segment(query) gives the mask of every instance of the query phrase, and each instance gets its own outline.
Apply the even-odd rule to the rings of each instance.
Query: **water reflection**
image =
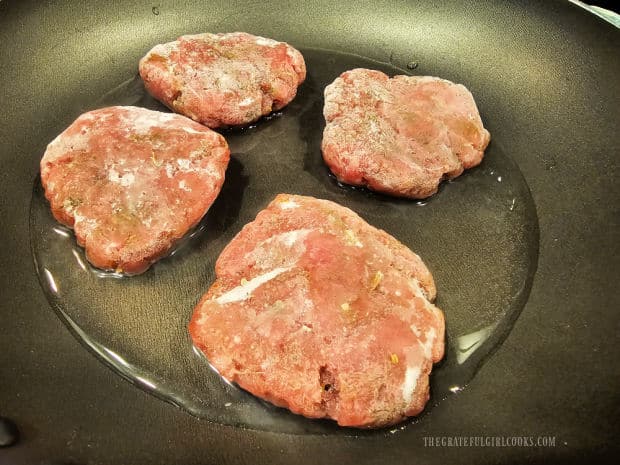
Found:
[[[463,364],[489,337],[493,332],[498,323],[494,323],[474,332],[457,337],[456,354],[458,364]]]

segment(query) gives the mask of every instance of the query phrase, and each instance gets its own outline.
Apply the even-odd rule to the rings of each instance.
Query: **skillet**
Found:
[[[618,123],[618,33],[613,27],[564,2],[481,3],[419,2],[304,3],[222,2],[176,4],[127,2],[106,5],[23,2],[0,2],[3,122],[1,130],[3,247],[1,255],[3,300],[0,348],[0,415],[12,418],[20,428],[21,442],[0,451],[0,463],[359,463],[556,461],[610,458],[616,450],[619,370],[614,358],[618,329],[613,309],[618,305],[617,185]],[[31,254],[33,185],[45,145],[83,110],[124,95],[113,91],[135,75],[136,60],[152,45],[190,32],[242,30],[287,41],[307,52],[318,74],[300,91],[299,106],[307,117],[299,126],[320,132],[320,101],[308,98],[338,66],[371,62],[389,69],[436,75],[464,83],[473,91],[493,140],[487,157],[518,177],[517,187],[529,210],[522,217],[524,244],[505,264],[487,265],[487,271],[509,271],[506,279],[525,268],[525,292],[503,341],[461,393],[436,404],[420,421],[393,435],[389,430],[361,436],[321,431],[322,435],[285,434],[264,428],[247,429],[201,420],[130,385],[100,363],[74,339],[53,312],[37,278]],[[425,447],[425,436],[553,436],[556,447]],[[238,154],[253,152],[248,136],[260,135],[265,140],[284,138],[277,125],[291,120],[293,112],[283,112],[277,121],[258,124],[254,135],[234,133]],[[260,188],[252,189],[252,158],[239,156],[237,183],[250,185],[244,205],[251,204]],[[315,136],[307,135],[299,151],[310,173],[319,173]],[[459,189],[471,196],[477,192],[467,181],[446,186],[427,206],[432,208]],[[481,180],[492,163],[465,179]],[[486,261],[475,254],[467,271]],[[528,262],[521,268],[513,262],[526,254]],[[133,322],[119,320],[121,330]],[[252,215],[237,217],[240,225]],[[438,243],[427,252],[442,250]]]

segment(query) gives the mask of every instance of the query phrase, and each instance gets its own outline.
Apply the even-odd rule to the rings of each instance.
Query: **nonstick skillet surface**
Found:
[[[0,2],[0,45],[3,115],[0,137],[2,164],[2,324],[0,328],[0,416],[11,417],[22,431],[18,445],[0,450],[0,463],[371,463],[539,461],[575,461],[615,453],[619,368],[615,360],[618,326],[614,311],[618,306],[618,184],[618,42],[618,30],[568,3],[366,2],[336,4],[312,1],[301,4],[257,2],[156,3],[122,2],[108,4],[19,2]],[[509,334],[464,390],[433,407],[421,420],[394,434],[387,431],[355,436],[326,432],[322,435],[295,434],[233,427],[198,419],[132,386],[88,353],[57,318],[37,279],[31,252],[31,204],[40,158],[47,143],[81,112],[127,94],[109,94],[135,76],[137,60],[155,43],[172,40],[183,33],[242,30],[286,41],[308,53],[315,68],[293,106],[273,120],[261,122],[251,134],[232,133],[234,160],[231,178],[246,195],[235,198],[235,183],[222,193],[231,197],[219,210],[237,213],[225,226],[230,233],[254,215],[273,194],[253,178],[275,172],[291,176],[276,188],[313,195],[316,185],[373,219],[371,204],[381,200],[361,192],[341,191],[321,169],[316,132],[322,130],[320,97],[310,98],[342,63],[374,62],[388,70],[440,76],[466,85],[472,91],[493,139],[483,166],[448,185],[423,208],[435,208],[459,190],[478,201],[476,184],[499,159],[522,177],[529,213],[513,229],[516,238],[507,248],[526,237],[527,247],[511,252],[502,266],[479,253],[458,259],[456,272],[447,266],[446,256],[459,250],[452,245],[440,255],[438,243],[428,247],[437,223],[410,223],[423,231],[417,251],[430,263],[437,278],[444,277],[448,308],[450,296],[463,295],[463,308],[489,290],[448,289],[453,275],[485,267],[506,282],[523,270],[517,259],[527,257],[527,293]],[[441,436],[553,436],[555,447],[430,447],[427,438]],[[282,144],[292,127],[302,144],[287,146],[303,160],[308,183],[281,163]],[[471,215],[458,221],[485,241],[488,224],[507,225],[499,216],[479,222],[481,211],[471,204]],[[263,173],[244,154],[259,150],[247,140],[257,134],[274,153],[267,153]],[[292,126],[293,109],[308,116]],[[483,283],[484,269],[472,275]]]

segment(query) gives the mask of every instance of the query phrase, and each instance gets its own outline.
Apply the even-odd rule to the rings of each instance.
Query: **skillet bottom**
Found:
[[[442,187],[436,196],[421,202],[393,198],[339,185],[321,160],[320,145],[324,125],[322,89],[345,70],[357,67],[376,68],[392,76],[406,71],[359,56],[323,50],[302,50],[310,71],[295,100],[288,107],[250,127],[222,132],[230,144],[232,157],[223,191],[198,227],[172,253],[141,276],[127,278],[90,268],[71,231],[54,222],[38,178],[35,182],[30,215],[31,244],[39,278],[49,302],[78,339],[108,365],[137,386],[200,417],[225,424],[270,431],[303,434],[338,433],[372,434],[338,428],[330,421],[312,421],[274,407],[223,381],[192,346],[186,328],[194,306],[213,280],[213,266],[219,253],[245,223],[249,222],[278,192],[295,193],[333,200],[354,210],[370,223],[389,232],[421,256],[434,275],[438,291],[437,305],[446,313],[447,347],[445,359],[433,369],[429,407],[450,394],[462,390],[488,355],[503,341],[526,301],[537,264],[538,244],[538,219],[527,184],[509,154],[509,141],[492,139],[482,164]],[[91,108],[109,105],[135,105],[167,111],[147,94],[138,78],[131,78],[106,94]],[[485,108],[479,108],[484,122]]]

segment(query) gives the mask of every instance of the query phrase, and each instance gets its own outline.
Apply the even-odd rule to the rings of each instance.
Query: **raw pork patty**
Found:
[[[344,73],[325,89],[324,115],[327,123],[324,131],[322,145],[323,158],[338,180],[351,185],[366,186],[370,189],[391,195],[415,198],[424,198],[436,193],[441,180],[456,178],[466,169],[480,164],[490,139],[490,133],[484,128],[472,95],[464,86],[434,77],[396,76],[391,79],[382,72],[364,69],[355,69]]]
[[[369,225],[352,211],[333,202],[306,197],[280,194],[224,248],[216,264],[216,281],[196,307],[189,329],[195,345],[202,350],[221,375],[261,398],[311,418],[333,418],[342,426],[377,427],[392,424],[421,412],[429,397],[429,374],[433,364],[442,358],[444,349],[444,314],[432,304],[436,292],[432,276],[420,258],[390,235]]]
[[[85,113],[49,144],[41,162],[41,179],[54,216],[60,222],[74,229],[78,244],[84,246],[88,260],[96,267],[132,274],[143,272],[202,218],[220,191],[229,159],[229,149],[222,136],[182,116],[134,107],[109,107]]]
[[[250,123],[271,112],[283,108],[296,96],[297,87],[305,80],[306,70],[304,60],[300,52],[288,44],[244,33],[228,33],[187,35],[173,42],[157,45],[142,58],[139,65],[140,74],[148,91],[156,98],[172,109],[212,128]]]

